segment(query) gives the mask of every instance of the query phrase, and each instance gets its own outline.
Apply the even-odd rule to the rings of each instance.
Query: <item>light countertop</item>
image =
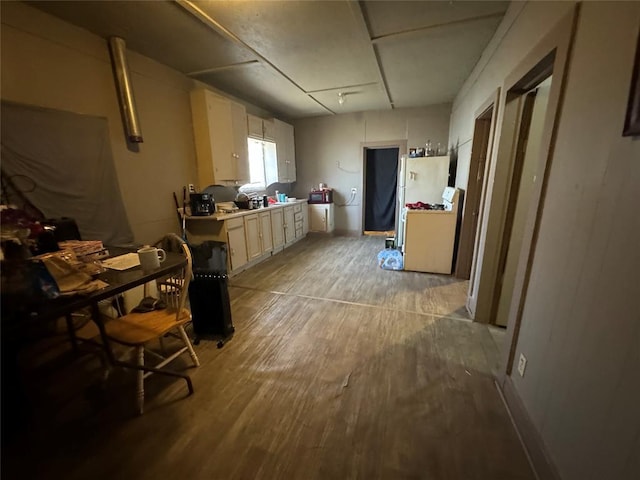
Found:
[[[232,213],[218,213],[208,216],[187,216],[185,220],[189,221],[193,220],[198,221],[222,221],[243,216],[286,207],[287,206],[293,206],[299,204],[307,203],[308,199],[297,199],[291,202],[270,204],[268,207],[263,207],[256,209],[241,209]]]

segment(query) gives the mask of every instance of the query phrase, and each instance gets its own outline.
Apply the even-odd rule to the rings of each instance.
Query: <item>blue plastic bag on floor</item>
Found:
[[[403,258],[402,253],[398,250],[392,248],[388,248],[381,251],[377,256],[378,260],[378,264],[382,269],[393,270],[403,270]]]

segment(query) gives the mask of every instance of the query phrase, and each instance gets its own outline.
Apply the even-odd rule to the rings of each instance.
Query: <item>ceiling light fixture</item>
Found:
[[[338,102],[341,106],[342,105],[345,103],[346,97],[345,99],[345,95],[343,92],[339,92],[338,95]]]

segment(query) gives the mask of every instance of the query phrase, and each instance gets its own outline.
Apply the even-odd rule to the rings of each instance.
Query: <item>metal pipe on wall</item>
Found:
[[[126,45],[124,40],[119,37],[108,37],[109,44],[114,75],[118,92],[118,96],[127,137],[130,142],[137,143],[142,143],[143,139],[138,119],[128,67],[126,59]]]

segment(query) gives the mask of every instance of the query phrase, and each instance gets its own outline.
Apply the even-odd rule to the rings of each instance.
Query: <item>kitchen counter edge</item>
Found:
[[[205,221],[222,221],[247,215],[258,213],[265,211],[274,210],[278,208],[283,208],[287,206],[292,206],[298,204],[308,203],[308,199],[300,199],[295,201],[279,204],[273,204],[266,207],[255,209],[240,210],[240,211],[232,213],[217,213],[213,215],[205,216],[186,216],[186,220]]]

